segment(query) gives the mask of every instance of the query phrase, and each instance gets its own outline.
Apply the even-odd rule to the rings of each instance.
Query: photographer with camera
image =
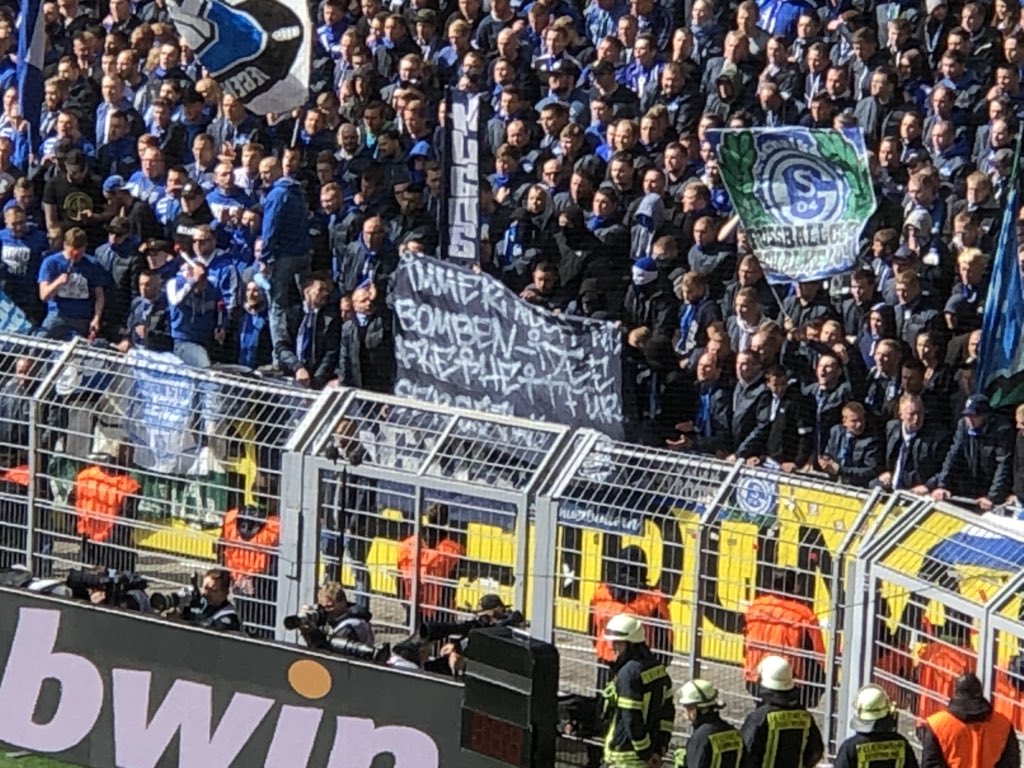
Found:
[[[92,604],[152,614],[153,609],[146,591],[148,584],[146,580],[137,574],[110,570],[100,565],[85,569],[73,569],[69,571],[65,582],[72,598],[87,601]]]
[[[373,615],[363,607],[349,603],[345,591],[339,582],[327,582],[321,586],[318,592],[317,605],[313,607],[304,606],[302,614],[285,620],[286,628],[291,623],[288,619],[295,618],[300,620],[297,628],[309,647],[330,650],[335,642],[354,643],[370,646],[374,645],[374,634],[370,624]]]
[[[470,639],[470,632],[475,629],[502,626],[517,628],[525,626],[525,618],[521,612],[509,609],[498,594],[486,594],[479,600],[475,618],[462,622],[426,622],[421,625],[420,636],[424,641],[445,641],[438,656],[423,663],[423,670],[430,672],[460,676],[465,668],[464,654]]]
[[[194,578],[192,587],[187,590],[189,599],[187,603],[180,606],[179,613],[181,619],[198,627],[218,631],[241,631],[242,626],[235,607],[229,599],[231,584],[230,574],[226,569],[209,569],[204,575],[201,584],[195,584],[198,580]]]
[[[299,614],[285,617],[283,623],[286,629],[299,631],[309,647],[367,661],[384,662],[391,656],[391,646],[386,643],[379,647],[375,646],[373,632],[369,622],[372,616],[364,607],[349,603],[344,589],[338,582],[329,582],[321,587],[318,593],[318,603],[314,606],[304,606]]]

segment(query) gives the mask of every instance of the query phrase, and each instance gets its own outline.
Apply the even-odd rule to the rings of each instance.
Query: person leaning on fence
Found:
[[[434,619],[439,609],[451,610],[455,607],[446,600],[446,582],[452,578],[458,567],[460,560],[465,554],[465,549],[453,536],[449,526],[449,510],[446,504],[433,503],[428,506],[419,539],[415,534],[402,541],[399,548],[397,565],[401,574],[402,598],[410,601],[413,597],[412,582],[416,568],[417,548],[419,549],[419,587],[418,606],[420,618]]]
[[[790,662],[780,656],[770,655],[762,658],[758,666],[758,689],[759,706],[746,716],[741,729],[749,768],[813,768],[824,754],[824,745],[820,731],[812,715],[801,705]]]
[[[1009,425],[1002,422],[985,395],[978,394],[969,397],[962,411],[962,415],[940,471],[921,490],[932,489],[932,498],[940,501],[955,496],[974,500],[980,510],[985,513],[1004,501],[1012,492],[1012,481],[1014,434]]]
[[[68,502],[74,509],[77,516],[76,531],[82,541],[80,561],[98,564],[117,571],[135,572],[136,550],[133,540],[133,527],[129,521],[137,518],[140,484],[130,473],[132,446],[120,443],[115,457],[104,454],[93,454],[90,458],[92,465],[81,470],[76,476]]]
[[[896,707],[879,685],[869,684],[859,691],[854,703],[854,712],[850,726],[854,733],[841,744],[837,752],[833,768],[889,768],[896,765],[905,768],[918,768],[917,758],[907,739],[897,732]]]
[[[695,679],[683,684],[680,694],[680,704],[684,709],[687,718],[692,724],[693,730],[684,748],[678,749],[675,754],[674,768],[744,768],[744,744],[739,731],[723,719],[719,711],[726,706],[719,701],[717,689],[707,680]]]
[[[1020,748],[1012,723],[1003,715],[994,711],[991,703],[984,697],[982,683],[975,674],[966,674],[957,679],[947,707],[930,715],[920,733],[922,746],[921,768],[1019,768],[1021,763]]]
[[[276,552],[280,539],[280,518],[278,513],[277,478],[262,473],[258,480],[262,504],[247,505],[229,510],[224,517],[219,545],[221,561],[231,575],[237,611],[248,635],[273,640],[275,633],[275,608],[277,600],[278,557]]]
[[[607,768],[651,768],[662,765],[662,757],[667,751],[674,726],[675,709],[670,679],[664,667],[646,645],[644,627],[636,617],[621,613],[607,622],[602,638],[611,644],[616,657],[613,667],[614,678],[604,690],[606,719],[609,723],[604,743],[604,763]]]
[[[616,656],[612,643],[605,638],[605,629],[612,618],[621,614],[629,614],[644,620],[645,635],[648,646],[659,651],[671,651],[673,640],[668,602],[659,589],[649,587],[647,581],[647,568],[643,561],[643,551],[635,547],[626,547],[619,555],[624,561],[617,568],[615,578],[598,585],[590,602],[589,624],[599,664],[597,676],[597,689],[603,688],[610,679]]]
[[[791,666],[796,677],[801,683],[800,698],[806,706],[814,707],[822,693],[821,684],[823,677],[822,665],[825,649],[819,620],[809,606],[798,598],[797,574],[794,570],[779,568],[772,573],[770,588],[762,589],[749,606],[744,621],[745,644],[744,674],[748,691],[756,695],[762,660],[771,654],[783,657]]]

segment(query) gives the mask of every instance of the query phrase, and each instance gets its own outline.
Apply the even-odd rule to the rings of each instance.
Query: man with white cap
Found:
[[[628,614],[619,614],[608,621],[602,637],[611,644],[617,659],[612,664],[613,681],[604,690],[606,719],[610,722],[604,743],[604,765],[608,768],[652,768],[662,765],[662,756],[667,750],[672,734],[675,712],[670,680],[664,667],[646,645],[644,627],[636,617]]]
[[[675,768],[743,768],[744,746],[740,732],[721,717],[720,711],[725,706],[719,701],[717,689],[708,681],[698,678],[683,684],[680,694],[680,703],[683,707],[687,718],[693,724],[693,731],[684,749],[677,750],[675,756]]]
[[[896,732],[897,726],[895,707],[882,687],[874,684],[869,684],[860,689],[855,700],[851,728],[855,732],[840,745],[833,768],[886,768],[893,765],[900,765],[906,768],[918,768],[919,763],[914,752],[906,738]]]
[[[800,703],[799,693],[795,686],[792,669],[788,661],[780,656],[770,655],[762,659],[758,668],[760,705],[745,718],[741,731],[747,755],[746,765],[750,768],[811,768],[824,756],[824,745],[820,731],[812,716]]]

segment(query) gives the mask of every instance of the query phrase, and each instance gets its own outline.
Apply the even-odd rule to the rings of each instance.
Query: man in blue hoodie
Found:
[[[283,174],[279,161],[275,158],[264,158],[259,165],[260,177],[267,192],[265,197],[262,231],[262,262],[269,267],[269,315],[272,341],[275,347],[285,332],[285,314],[288,308],[298,303],[299,287],[309,273],[311,266],[311,245],[308,232],[309,211],[305,194],[299,182]]]

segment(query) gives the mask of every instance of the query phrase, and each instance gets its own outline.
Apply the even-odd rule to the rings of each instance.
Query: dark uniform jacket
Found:
[[[184,618],[196,626],[217,631],[241,631],[241,624],[234,605],[229,601],[217,607],[207,605],[199,612],[186,612]]]
[[[856,733],[840,745],[832,768],[886,768],[892,765],[901,765],[905,768],[919,768],[917,758],[907,739],[895,732],[883,732]]]
[[[799,694],[795,689],[788,692],[764,691],[762,699],[763,703],[750,713],[744,721],[741,731],[746,749],[748,768],[813,768],[824,754],[824,745],[820,731],[811,714],[799,704]],[[776,730],[778,734],[773,754],[767,754],[768,746],[772,741],[769,737],[771,730]],[[801,755],[800,744],[805,744]]]
[[[645,761],[666,751],[672,734],[675,712],[670,679],[664,667],[645,645],[633,645],[612,665],[616,677],[605,692],[607,711],[610,715],[610,724],[605,743],[605,761],[613,764],[631,758]]]
[[[684,767],[689,768],[743,768],[744,764],[743,757],[744,747],[742,738],[738,730],[723,719],[717,710],[701,712],[694,721],[694,729],[686,745]]]

